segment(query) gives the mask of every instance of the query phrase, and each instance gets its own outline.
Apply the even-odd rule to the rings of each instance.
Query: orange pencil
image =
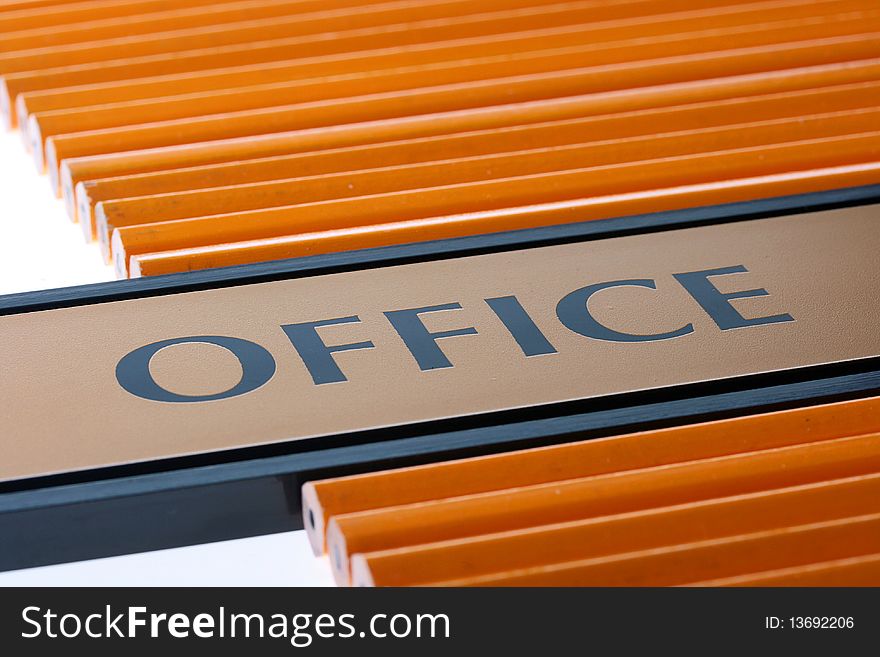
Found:
[[[430,219],[364,226],[360,228],[336,230],[131,256],[126,264],[124,254],[117,256],[117,269],[121,272],[128,263],[130,277],[151,276],[360,249],[455,237],[534,226],[640,214],[798,194],[880,183],[880,161],[828,168],[793,171],[758,177],[675,187],[556,203]]]
[[[464,0],[400,0],[382,3],[367,7],[326,8],[326,3],[316,11],[288,12],[286,16],[280,16],[146,34],[0,53],[0,74],[53,68],[68,65],[92,63],[121,58],[151,55],[300,35],[313,35],[319,41],[326,41],[333,38],[335,32],[360,29],[373,35],[383,32],[382,27],[389,25],[405,25],[409,22],[454,19],[465,13],[491,12],[493,8],[500,10],[522,7],[535,7],[536,0],[484,0],[478,8]],[[310,4],[317,0],[305,0]]]
[[[727,124],[744,116],[756,122],[797,114],[805,103],[816,113],[854,108],[873,104],[871,89],[880,89],[880,82],[864,84],[845,85],[665,108],[625,112],[618,115],[591,117],[426,137],[305,153],[103,179],[79,183],[75,191],[74,219],[80,219],[86,239],[97,236],[93,207],[100,201],[192,191],[247,184],[276,180],[374,168],[567,144],[584,139],[587,134],[624,138],[643,134],[666,132],[687,128],[696,129]]]
[[[11,112],[17,106],[26,114],[21,94],[26,91],[67,88],[75,86],[158,76],[297,59],[316,65],[332,60],[357,60],[359,51],[368,55],[396,49],[404,49],[414,52],[431,48],[434,43],[452,42],[471,45],[482,40],[505,40],[517,34],[567,30],[586,24],[595,30],[610,27],[609,23],[636,28],[640,25],[649,30],[654,24],[715,14],[732,14],[753,9],[800,6],[804,0],[757,0],[745,4],[722,0],[706,0],[698,11],[683,1],[637,0],[630,3],[610,3],[593,0],[572,2],[456,16],[442,20],[417,21],[385,26],[378,30],[364,29],[346,30],[327,35],[322,33],[276,38],[262,34],[254,34],[255,41],[197,48],[188,41],[178,51],[137,56],[109,52],[110,59],[73,65],[69,63],[33,63],[16,74],[8,61],[0,82],[0,97],[5,96]]]
[[[630,60],[636,51],[643,60],[685,56],[692,53],[710,51],[722,40],[726,48],[744,47],[759,43],[810,39],[880,29],[880,11],[873,12],[859,12],[786,20],[769,23],[727,26],[643,38],[605,41],[610,37],[602,33],[577,35],[564,41],[532,44],[539,49],[491,54],[475,54],[427,63],[407,62],[376,70],[365,70],[322,77],[321,70],[262,83],[258,80],[239,81],[240,85],[174,96],[170,95],[98,105],[99,97],[90,106],[37,112],[29,116],[28,127],[34,145],[52,136],[230,112],[234,112],[345,97],[361,96],[422,88],[428,78],[431,86],[541,73],[587,66],[609,65]],[[626,84],[626,77],[621,72],[618,84]]]
[[[126,276],[129,257],[145,253],[352,228],[380,224],[392,216],[398,221],[412,221],[507,209],[513,219],[505,222],[503,212],[496,213],[491,223],[484,221],[477,232],[519,229],[525,221],[530,227],[546,225],[547,216],[523,214],[519,208],[540,204],[595,197],[605,194],[619,195],[654,189],[774,174],[782,171],[869,162],[880,160],[880,131],[843,136],[811,139],[778,144],[746,147],[615,164],[410,190],[396,191],[223,215],[128,226],[110,225],[102,215],[101,203],[96,210],[99,239],[103,242],[110,228],[114,228],[111,248],[104,250],[105,256],[112,254],[119,276]]]
[[[109,200],[98,204],[98,232],[104,242],[112,228],[223,214],[229,215],[223,223],[238,221],[231,213],[396,191],[573,169],[585,162],[598,166],[764,144],[859,133],[880,124],[880,108],[743,123],[707,129],[660,132],[665,126],[656,126],[659,135],[609,140],[606,133],[593,132],[606,138],[600,140],[547,146],[533,149],[360,170],[300,177],[234,186]],[[164,250],[178,247],[172,243],[147,250]],[[180,247],[198,246],[203,244],[184,241]],[[225,241],[221,229],[217,241]]]
[[[880,432],[880,398],[876,397],[746,416],[670,428],[478,457],[310,482],[301,487],[304,526],[316,555],[325,552],[325,527],[330,516],[575,478],[797,444],[809,443],[855,435]]]
[[[184,0],[70,0],[58,2],[3,2],[0,6],[0,33],[66,25],[82,21],[93,20],[97,15],[103,19],[158,12],[183,7],[194,7],[235,1],[232,0]]]
[[[351,554],[372,552],[616,514],[874,473],[880,471],[880,434],[867,435],[744,453],[503,490],[332,516],[328,524],[326,540],[334,577],[341,584],[349,583]]]
[[[17,11],[30,8],[49,7],[56,5],[60,6],[80,2],[82,0],[6,0],[0,7],[0,12],[13,11]]]
[[[731,27],[758,21],[765,24],[777,19],[790,21],[800,17],[820,17],[831,9],[838,15],[845,9],[865,9],[865,0],[856,0],[794,3],[790,0],[780,5],[778,1],[652,16],[650,20],[640,17],[610,21],[569,24],[557,27],[420,44],[404,47],[266,62],[241,66],[231,57],[226,61],[227,67],[184,73],[82,85],[71,89],[69,79],[64,88],[22,93],[7,81],[7,88],[20,110],[23,123],[31,113],[146,99],[299,79],[438,62],[583,44],[588,38],[591,43],[649,36],[671,36],[678,32]]]
[[[420,137],[494,128],[700,102],[876,80],[876,69],[880,58],[861,61],[792,69],[641,88],[637,95],[625,90],[596,94],[589,94],[418,116],[396,121],[370,121],[325,129],[300,130],[267,135],[71,159],[61,162],[60,180],[53,169],[49,171],[52,188],[72,207],[75,187],[79,182],[106,177],[152,172],[245,159],[322,150]]]
[[[688,584],[700,579],[750,574],[764,570],[777,569],[876,553],[880,548],[880,514],[874,514],[838,520],[671,547],[496,574],[483,577],[455,580],[432,584],[443,586],[671,586]]]
[[[40,25],[29,28],[11,25],[12,30],[0,32],[0,53],[54,47],[94,42],[98,38],[105,40],[225,24],[271,17],[282,17],[310,9],[315,10],[325,8],[316,0],[239,0],[205,6],[204,2],[188,8],[184,2],[183,7],[165,6],[164,10],[118,16],[105,16],[99,8],[93,15],[74,22],[44,26]],[[367,4],[368,0],[338,0],[340,8],[350,4],[356,6]],[[0,15],[0,26],[4,19]]]
[[[439,161],[261,183],[251,185],[105,201],[96,206],[96,226],[105,257],[111,257],[109,236],[116,227],[122,229],[117,240],[127,255],[308,232],[359,225],[362,203],[347,204],[345,223],[322,219],[322,212],[332,200],[358,197],[370,206],[372,214],[364,220],[381,224],[384,195],[411,190],[413,195],[426,195],[431,188],[524,176],[520,193],[526,193],[534,179],[551,189],[553,177],[525,178],[536,174],[557,172],[561,175],[587,161],[600,178],[583,177],[574,193],[585,197],[597,193],[622,193],[656,186],[655,171],[669,177],[679,165],[689,168],[688,154],[747,148],[759,145],[854,134],[880,124],[880,110],[830,113],[816,117],[743,124],[701,130],[676,132],[626,139],[617,139]],[[469,193],[441,196],[441,203],[421,206],[417,214],[435,216],[511,206],[501,195],[485,194],[473,185],[475,204],[468,206]],[[672,178],[675,184],[707,181],[699,173]],[[741,176],[752,172],[736,168],[740,158],[734,153],[727,171]],[[551,202],[559,199],[535,192],[532,202]],[[421,218],[407,211],[393,215],[403,220]],[[662,162],[657,166],[639,164],[646,157]],[[296,208],[306,204],[306,216]],[[124,229],[149,224],[143,230]],[[632,166],[608,169],[626,163]]]
[[[830,586],[845,587],[873,587],[880,586],[880,553],[781,569],[688,584],[688,586],[731,587],[753,587],[757,586],[768,587],[826,587]]]
[[[880,512],[880,474],[858,477],[663,508],[457,540],[357,555],[352,558],[352,586],[408,586],[488,575],[495,573],[693,542]]]
[[[424,88],[242,111],[54,136],[45,139],[46,165],[54,178],[58,175],[58,163],[67,158],[263,134],[284,130],[323,127],[359,120],[396,119],[431,112],[484,107],[504,102],[537,100],[562,96],[587,90],[598,92],[640,85],[691,81],[723,74],[745,73],[874,56],[880,53],[880,33],[801,41],[769,46],[739,48],[688,56],[593,67],[442,85]],[[34,152],[40,165],[39,148]]]

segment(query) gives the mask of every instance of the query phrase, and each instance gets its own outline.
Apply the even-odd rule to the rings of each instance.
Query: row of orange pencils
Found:
[[[361,586],[668,586],[672,585],[751,586],[880,586],[880,399],[876,397],[495,455],[313,482],[303,486],[304,523],[317,555],[327,551],[337,583]]]
[[[89,239],[96,239],[120,276],[142,276],[770,197],[880,183],[880,7],[871,0],[417,0],[18,0],[0,6],[0,104],[8,126],[18,126],[37,163]]]

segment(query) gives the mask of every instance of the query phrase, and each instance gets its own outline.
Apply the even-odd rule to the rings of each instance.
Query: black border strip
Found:
[[[299,489],[309,479],[461,457],[523,447],[560,443],[631,431],[880,394],[880,357],[489,414],[277,444],[0,484],[0,568],[4,570],[262,534],[301,528]],[[362,269],[702,225],[722,223],[880,202],[880,184],[779,198],[335,254],[137,280],[28,293],[0,297],[0,315],[11,314]]]

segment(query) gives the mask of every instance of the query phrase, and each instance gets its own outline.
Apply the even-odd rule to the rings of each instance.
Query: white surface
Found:
[[[293,532],[166,550],[0,573],[0,587],[19,586],[313,586],[332,586],[333,582],[327,557],[316,559],[312,554],[304,531]]]
[[[267,536],[17,571],[0,573],[0,586],[79,585],[110,586],[249,586],[325,586],[333,584],[329,564],[312,556],[304,530]],[[0,216],[0,294],[4,294],[113,280],[113,269],[104,265],[96,245],[84,243],[80,227],[69,220],[61,202],[51,194],[46,178],[37,174],[33,162],[24,149],[18,133],[6,133],[0,127],[0,186],[2,190],[3,212]]]
[[[18,132],[7,132],[0,128],[0,185],[3,203],[0,224],[0,294],[4,294],[114,280],[113,269],[104,264],[96,244],[86,245],[79,226],[69,221],[61,200],[54,197],[45,176],[38,175],[33,161],[24,148]]]

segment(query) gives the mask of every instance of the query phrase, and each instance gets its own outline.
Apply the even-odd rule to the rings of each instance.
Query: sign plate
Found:
[[[0,480],[16,479],[554,403],[864,358],[880,355],[880,205],[867,206],[581,242],[35,312],[0,317]]]

